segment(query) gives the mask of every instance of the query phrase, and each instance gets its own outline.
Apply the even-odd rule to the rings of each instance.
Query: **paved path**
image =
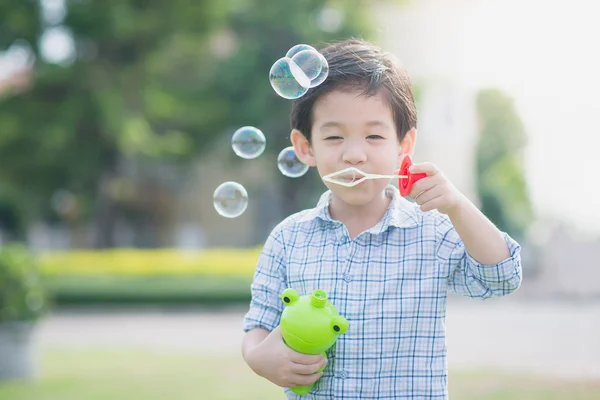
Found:
[[[515,301],[506,299],[495,299],[483,302],[472,300],[452,300],[448,307],[448,360],[451,368],[477,369],[485,367],[574,378],[591,378],[600,380],[600,303],[564,303]],[[63,312],[52,315],[43,322],[38,332],[39,345],[49,348],[82,346],[127,347],[147,347],[162,349],[220,353],[229,352],[238,352],[242,337],[241,320],[245,310],[237,308],[208,311],[189,310],[185,311],[133,310],[128,312],[86,311]]]

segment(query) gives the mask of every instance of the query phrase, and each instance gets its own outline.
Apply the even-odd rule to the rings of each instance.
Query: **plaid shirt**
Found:
[[[325,193],[314,208],[294,214],[275,227],[266,242],[258,263],[251,288],[252,299],[243,323],[244,331],[261,328],[271,331],[277,326],[284,306],[280,296],[285,287],[293,287],[301,295],[310,293],[317,288],[326,290],[328,298],[349,323],[349,328],[327,352],[328,364],[323,375],[308,395],[299,396],[285,388],[287,399],[447,399],[447,369],[445,331],[446,304],[448,291],[480,299],[509,294],[521,285],[520,245],[504,233],[511,257],[495,265],[482,265],[471,257],[447,216],[436,211],[422,213],[417,205],[402,198],[395,186],[388,186],[386,193],[392,200],[387,212],[378,224],[351,240],[343,223],[332,219],[329,213],[330,191]]]

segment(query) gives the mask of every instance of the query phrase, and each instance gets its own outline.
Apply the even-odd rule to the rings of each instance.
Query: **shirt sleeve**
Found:
[[[244,332],[259,328],[271,331],[279,325],[280,318],[284,305],[281,299],[281,294],[286,287],[286,272],[285,250],[280,229],[276,228],[269,236],[264,246],[259,258],[251,286],[251,298],[249,310],[246,314],[243,320],[243,328]]]
[[[436,240],[437,250],[436,254],[438,262],[442,265],[444,270],[449,272],[448,281],[450,290],[457,294],[475,298],[485,299],[494,296],[504,296],[516,290],[521,285],[522,277],[522,272],[520,250],[520,245],[507,234],[503,232],[504,239],[509,249],[510,257],[496,264],[484,265],[475,260],[467,251],[464,244],[447,215],[439,213],[436,217]]]

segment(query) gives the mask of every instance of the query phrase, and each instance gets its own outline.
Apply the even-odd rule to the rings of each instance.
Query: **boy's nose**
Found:
[[[352,164],[358,164],[366,162],[367,158],[366,153],[360,146],[348,146],[344,151],[342,158],[345,163]]]

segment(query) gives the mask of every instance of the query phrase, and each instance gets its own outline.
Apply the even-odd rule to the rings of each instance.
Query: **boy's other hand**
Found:
[[[454,186],[434,164],[429,162],[415,163],[409,169],[410,173],[426,173],[427,177],[421,179],[414,184],[409,196],[414,199],[417,204],[420,205],[420,209],[425,212],[435,209],[444,214],[451,214],[461,206],[468,199],[459,191]]]
[[[322,372],[316,372],[327,364],[327,359],[321,355],[309,355],[296,352],[284,343],[279,325],[262,341],[250,350],[249,355],[249,363],[254,372],[279,386],[289,388],[299,386],[304,386],[312,384],[322,376]]]

